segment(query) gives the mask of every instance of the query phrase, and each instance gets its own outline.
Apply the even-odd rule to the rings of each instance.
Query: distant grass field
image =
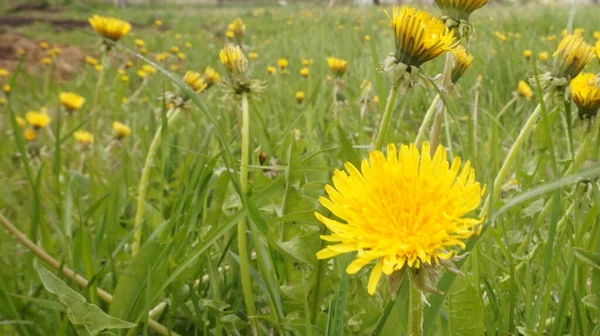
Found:
[[[62,265],[91,281],[85,289],[68,277],[58,276],[70,287],[114,317],[139,324],[133,329],[111,329],[116,335],[161,334],[157,323],[181,335],[251,335],[249,320],[258,319],[259,335],[407,335],[408,275],[401,284],[397,300],[393,301],[384,279],[373,297],[367,294],[368,270],[349,276],[343,271],[351,258],[316,260],[315,253],[327,244],[318,237],[328,231],[315,217],[314,211],[327,212],[318,202],[335,169],[367,158],[380,123],[392,80],[377,70],[386,56],[395,49],[393,33],[381,8],[319,8],[308,6],[223,8],[134,6],[124,9],[77,5],[43,17],[85,20],[96,13],[129,20],[134,28],[110,52],[99,87],[99,72],[83,60],[86,55],[101,61],[101,41],[89,27],[55,31],[47,22],[9,29],[38,45],[42,40],[54,46],[79,48],[70,64],[76,70],[64,80],[53,74],[63,55],[58,55],[49,66],[12,61],[9,78],[0,77],[0,84],[10,83],[11,90],[0,105],[0,214]],[[596,120],[580,120],[571,102],[557,99],[544,103],[542,116],[512,165],[496,201],[491,203],[482,234],[467,244],[467,257],[458,263],[464,276],[443,273],[438,287],[444,294],[426,294],[424,332],[428,335],[599,335],[600,314],[600,191],[597,179],[600,138]],[[471,15],[476,33],[468,48],[476,59],[460,81],[460,96],[449,95],[441,139],[451,160],[456,156],[469,160],[489,194],[508,151],[542,96],[535,86],[533,98],[514,97],[519,80],[527,81],[550,66],[563,29],[582,28],[586,42],[595,43],[600,6],[575,6],[570,24],[571,7],[532,5],[517,7],[489,6]],[[99,312],[91,313],[92,325],[102,325],[100,331],[83,330],[70,320],[67,310],[79,317],[88,307],[64,305],[42,283],[36,269],[43,266],[59,275],[1,228],[0,241],[0,335],[95,335],[111,324],[99,322]],[[226,43],[225,30],[237,16],[247,25],[241,45],[258,58],[249,60],[252,77],[265,82],[267,92],[250,96],[249,187],[243,202],[238,193],[243,120],[238,101],[224,96],[222,86],[215,85],[188,102],[179,119],[167,125],[168,96],[183,92],[161,70],[142,79],[136,73],[147,63],[136,55],[135,39],[145,40],[146,57],[179,79],[189,70],[203,72],[208,65],[226,77],[218,53]],[[413,143],[426,111],[437,93],[436,88],[417,85],[398,98],[385,143]],[[258,317],[248,317],[242,292],[236,226],[242,217],[249,218],[250,273]],[[148,175],[141,252],[131,257],[140,179],[150,145],[157,132],[161,137]],[[28,142],[16,118],[45,107],[53,122],[37,132],[37,139]],[[350,61],[334,119],[332,109],[334,87],[326,60],[331,55]],[[68,114],[60,109],[59,92],[73,91],[87,99],[81,110]],[[77,130],[92,131],[97,122],[93,146],[79,145],[72,134]],[[116,141],[111,125],[116,120],[132,128],[130,136]],[[442,72],[444,56],[421,67],[430,78]],[[277,67],[280,57],[289,60],[288,73],[268,74],[267,66]],[[584,71],[599,73],[599,62],[595,58]],[[111,304],[95,291],[98,287],[113,295]],[[307,79],[300,75],[303,59],[309,60]],[[363,80],[372,82],[371,93],[360,92]],[[361,95],[370,99],[361,119]],[[156,61],[156,53],[171,53],[167,61]],[[169,51],[174,46],[184,54],[183,61]],[[301,105],[295,100],[298,90],[306,94]],[[547,63],[538,59],[542,51],[551,55]],[[522,54],[527,48],[534,53],[529,61]]]

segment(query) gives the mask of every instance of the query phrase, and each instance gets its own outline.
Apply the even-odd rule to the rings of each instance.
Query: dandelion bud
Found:
[[[556,52],[554,54],[554,64],[552,74],[557,78],[565,78],[568,80],[575,78],[590,62],[594,55],[594,48],[590,45],[579,35],[566,35],[561,41]]]
[[[271,75],[275,74],[276,70],[277,69],[273,66],[267,66],[267,71],[269,75]]]
[[[131,129],[126,125],[122,123],[115,121],[112,125],[114,139],[121,140],[125,138],[131,134]]]
[[[305,98],[305,93],[301,91],[297,91],[295,95],[297,104],[300,105],[302,104]]]
[[[549,56],[548,53],[549,52],[540,52],[538,56],[539,60],[545,62],[547,61]]]
[[[533,54],[532,50],[531,50],[528,49],[523,51],[523,55],[526,60],[530,60]]]
[[[531,87],[524,81],[520,80],[518,84],[517,89],[517,93],[519,97],[521,97],[525,98],[529,101],[533,96],[533,91]]]
[[[288,60],[285,58],[281,58],[277,60],[277,63],[279,67],[282,72],[286,71],[289,64]]]
[[[247,61],[240,47],[232,45],[228,45],[220,51],[219,55],[222,63],[231,74],[236,75],[244,74],[247,69]]]
[[[454,66],[451,73],[451,82],[456,83],[471,66],[474,58],[474,56],[468,53],[465,48],[459,45],[452,50],[454,57]]]
[[[305,67],[304,67],[300,69],[300,75],[305,78],[307,78],[308,77],[310,72],[309,68]]]

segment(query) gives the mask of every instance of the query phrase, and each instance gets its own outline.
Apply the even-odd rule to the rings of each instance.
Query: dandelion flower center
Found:
[[[419,268],[423,265],[437,265],[439,261],[451,258],[455,253],[455,246],[465,249],[464,240],[478,233],[482,219],[464,217],[479,206],[484,188],[475,180],[475,173],[468,161],[461,167],[461,158],[455,158],[451,165],[447,162],[445,149],[440,145],[432,158],[429,153],[429,143],[424,143],[420,154],[414,144],[402,145],[398,153],[393,143],[387,146],[387,157],[380,151],[371,152],[368,160],[363,161],[359,170],[350,163],[345,164],[346,171],[335,170],[332,185],[325,186],[329,198],[320,198],[321,204],[341,220],[329,219],[322,214],[316,213],[317,218],[331,230],[331,234],[320,237],[324,240],[333,243],[317,253],[319,259],[329,258],[344,253],[357,251],[356,259],[345,270],[350,274],[354,274],[371,262],[376,262],[369,279],[368,292],[373,295],[382,273],[389,275],[404,267]]]

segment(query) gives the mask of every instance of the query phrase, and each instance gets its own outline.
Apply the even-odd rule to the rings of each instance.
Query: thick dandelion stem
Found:
[[[237,237],[238,239],[238,249],[240,268],[240,273],[242,288],[245,304],[253,335],[258,336],[256,309],[250,275],[248,250],[246,233],[247,227],[246,219],[244,216],[238,223]],[[241,154],[240,181],[242,193],[246,193],[248,188],[248,178],[249,148],[250,120],[247,94],[242,94],[242,143]]]
[[[423,302],[422,293],[420,289],[416,286],[415,282],[412,278],[409,282],[410,286],[409,309],[409,322],[408,320],[409,334],[411,336],[423,336]]]
[[[100,92],[102,88],[104,82],[104,78],[107,65],[107,61],[108,51],[106,48],[103,48],[101,62],[101,67],[96,84],[95,91],[94,99],[91,111],[93,115],[92,118],[92,133],[94,137],[97,137],[98,118],[99,116],[98,105],[100,96]]]
[[[500,193],[501,187],[505,180],[512,165],[516,159],[525,141],[528,137],[536,123],[542,111],[541,104],[538,104],[534,111],[532,112],[510,149],[493,183],[493,193],[487,197],[482,210],[482,214],[486,215],[489,208],[490,198],[493,203],[497,199]],[[550,92],[544,95],[543,99],[544,103],[548,102],[552,93]]]
[[[394,83],[390,89],[385,108],[383,117],[374,145],[374,150],[379,150],[382,148],[385,137],[390,124],[394,106],[398,95],[400,80],[399,80]]]
[[[443,103],[440,107],[439,101],[440,102],[441,97],[438,93],[433,100],[431,104],[424,117],[417,134],[415,141],[415,145],[419,148],[425,139],[427,130],[432,119],[438,109],[443,107]]]
[[[141,177],[138,186],[138,194],[134,224],[135,230],[133,238],[132,251],[132,256],[135,256],[140,251],[143,229],[142,223],[144,216],[145,205],[149,178],[153,162],[161,142],[163,129],[161,125],[157,130],[151,143],[146,158],[145,163],[142,169]],[[179,116],[182,110],[178,108],[174,108],[167,112],[167,127],[169,127]]]
[[[79,285],[80,287],[85,288],[89,286],[89,281],[76,273],[53,257],[32,241],[1,214],[0,215],[0,226],[2,226],[13,235],[16,240],[34,254],[40,259],[45,262],[53,268],[61,271],[63,275],[67,277]],[[149,317],[148,322],[148,326],[159,334],[165,336],[179,336],[179,335],[153,319]],[[112,301],[113,296],[109,293],[100,288],[96,288],[96,295],[103,301],[110,304]]]

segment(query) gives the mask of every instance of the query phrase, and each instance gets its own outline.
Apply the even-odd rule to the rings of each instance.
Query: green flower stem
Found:
[[[400,80],[397,80],[392,86],[389,92],[388,98],[386,104],[382,121],[374,144],[373,149],[378,150],[382,148],[385,138],[385,134],[387,133],[393,112],[393,108],[395,104],[398,94],[400,84]]]
[[[425,139],[425,135],[432,118],[437,112],[436,111],[444,106],[439,104],[441,97],[438,93],[433,100],[429,108],[426,113],[418,131],[415,141],[415,145],[419,148]]]
[[[142,221],[143,221],[147,191],[149,177],[153,162],[161,142],[163,129],[161,125],[157,130],[150,145],[142,171],[140,180],[138,186],[138,194],[134,224],[135,230],[133,238],[132,251],[132,256],[135,256],[140,250],[143,230]],[[177,108],[173,108],[167,112],[167,127],[171,125],[178,117],[183,109]]]
[[[506,156],[506,158],[494,180],[493,187],[493,194],[488,195],[482,209],[482,214],[487,214],[489,207],[490,200],[495,201],[498,197],[502,186],[508,174],[509,170],[516,159],[518,154],[520,151],[522,146],[532,130],[541,114],[541,104],[538,104],[534,111],[532,112]],[[549,92],[544,95],[543,100],[547,105],[552,93]]]
[[[250,275],[248,250],[246,233],[247,227],[246,219],[244,216],[238,224],[238,251],[240,267],[240,275],[244,299],[253,335],[258,336],[256,309]],[[240,181],[242,192],[246,193],[248,189],[249,144],[250,125],[250,121],[248,103],[248,98],[246,92],[242,96],[242,143],[241,154]]]
[[[411,278],[409,282],[410,288],[408,327],[410,336],[423,336],[423,304],[422,293],[420,289],[416,286],[415,281]]]
[[[10,232],[16,240],[34,254],[40,259],[45,262],[53,268],[60,271],[67,277],[79,285],[80,287],[85,288],[89,286],[88,280],[82,277],[59,261],[51,256],[44,250],[41,247],[30,240],[0,213],[0,225]],[[151,318],[148,318],[148,326],[159,334],[165,336],[180,336],[178,334]],[[96,288],[96,294],[101,300],[109,304],[112,302],[113,296],[109,293],[100,288]]]
[[[100,92],[102,88],[104,80],[104,77],[107,65],[107,58],[108,52],[106,48],[103,48],[101,62],[101,67],[96,84],[95,93],[93,104],[91,110],[93,115],[92,120],[92,135],[96,138],[98,138],[97,135],[98,118],[99,114],[98,107]]]
[[[435,153],[436,150],[439,144],[439,140],[444,119],[445,106],[440,107],[442,108],[437,109],[431,134],[430,139],[430,146],[431,154]],[[451,83],[451,73],[454,61],[451,53],[447,53],[446,58],[445,65],[443,73],[443,80],[442,85],[443,89],[447,92],[450,87]]]

